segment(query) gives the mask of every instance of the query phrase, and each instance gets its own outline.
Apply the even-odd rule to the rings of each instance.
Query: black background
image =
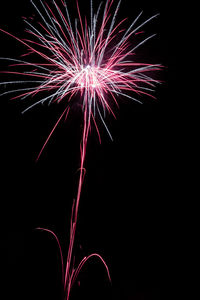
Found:
[[[124,99],[120,99],[120,109],[116,109],[117,121],[108,115],[106,121],[114,140],[110,140],[104,128],[100,126],[102,141],[101,146],[94,129],[89,139],[85,166],[87,171],[84,183],[80,206],[75,251],[77,262],[84,256],[93,252],[97,252],[102,255],[109,267],[112,279],[112,286],[108,281],[103,266],[95,259],[86,265],[79,277],[80,287],[77,282],[72,290],[71,299],[89,299],[158,300],[168,297],[173,300],[176,281],[176,246],[178,239],[177,217],[179,213],[179,180],[182,170],[180,141],[183,134],[181,119],[181,101],[177,91],[177,37],[179,28],[176,26],[178,9],[173,2],[149,1],[131,1],[123,0],[118,17],[128,16],[131,22],[143,9],[145,18],[160,12],[160,16],[145,28],[147,33],[157,33],[157,36],[146,44],[137,52],[138,58],[149,63],[160,63],[167,67],[158,75],[164,83],[156,88],[156,101],[144,99],[144,105],[135,104]],[[50,131],[66,105],[39,106],[23,115],[20,114],[26,104],[19,101],[9,101],[9,97],[1,97],[1,233],[0,237],[1,245],[1,272],[4,278],[0,293],[8,295],[4,299],[61,299],[60,261],[56,244],[50,235],[34,230],[38,226],[53,230],[59,236],[66,256],[69,237],[69,224],[72,201],[76,194],[80,158],[79,145],[81,135],[82,115],[78,107],[73,110],[66,122],[61,122],[37,164],[35,159]],[[21,37],[25,28],[20,16],[29,16],[34,12],[29,0],[23,1],[4,1],[0,12],[1,28]],[[0,32],[1,45],[0,49],[2,57],[19,57],[24,48],[11,38]],[[79,1],[82,9],[88,12],[90,3]],[[1,70],[6,68],[6,63],[1,61]],[[73,19],[73,6],[70,13]],[[6,79],[1,74],[1,80]]]

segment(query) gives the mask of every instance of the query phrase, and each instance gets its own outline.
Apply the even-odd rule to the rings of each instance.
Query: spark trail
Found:
[[[60,6],[53,0],[51,6],[41,0],[35,1],[30,0],[39,17],[40,21],[34,22],[33,18],[29,19],[25,18],[27,38],[22,39],[2,29],[1,31],[14,38],[26,47],[27,51],[20,59],[6,58],[0,58],[10,61],[15,69],[0,73],[22,76],[23,80],[3,81],[0,85],[23,85],[20,87],[6,91],[1,95],[14,94],[13,99],[20,99],[24,100],[28,97],[33,98],[38,94],[42,95],[41,99],[31,103],[24,111],[25,112],[39,104],[65,101],[66,107],[60,116],[45,142],[36,160],[38,160],[50,138],[61,120],[67,117],[74,102],[79,97],[83,113],[83,129],[80,147],[80,171],[77,194],[72,207],[69,247],[65,271],[61,246],[55,233],[47,229],[39,228],[52,234],[56,239],[60,250],[62,269],[62,278],[65,300],[69,299],[71,288],[81,269],[90,258],[97,257],[102,261],[110,278],[108,267],[102,257],[95,253],[83,258],[79,265],[75,268],[72,261],[79,206],[85,171],[84,166],[88,137],[92,122],[95,126],[100,140],[100,136],[96,121],[97,118],[101,120],[111,139],[112,137],[104,120],[106,112],[110,113],[115,117],[113,110],[113,104],[118,105],[118,98],[127,98],[140,103],[139,96],[146,95],[153,97],[152,93],[158,80],[152,78],[152,73],[162,67],[158,64],[139,63],[136,59],[135,50],[152,38],[154,34],[144,38],[139,42],[135,42],[138,35],[144,33],[140,30],[150,21],[155,18],[157,14],[144,21],[140,22],[142,15],[142,11],[128,27],[124,29],[127,19],[116,22],[121,1],[107,0],[104,7],[101,1],[95,13],[92,0],[90,2],[90,20],[82,18],[78,2],[76,0],[77,16],[73,25],[65,0],[60,0]],[[23,59],[30,56],[37,57],[40,62],[36,63]]]

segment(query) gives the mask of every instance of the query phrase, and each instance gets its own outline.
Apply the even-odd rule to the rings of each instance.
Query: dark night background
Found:
[[[157,76],[165,82],[156,89],[157,100],[145,99],[143,105],[135,104],[125,99],[120,99],[120,110],[116,109],[117,121],[107,115],[107,124],[114,138],[113,143],[109,138],[104,128],[100,126],[102,141],[100,146],[94,129],[89,139],[85,166],[87,170],[80,205],[75,251],[77,260],[90,253],[97,252],[103,256],[109,267],[112,279],[112,287],[108,281],[103,266],[94,259],[86,265],[79,277],[80,285],[75,284],[70,299],[158,300],[175,298],[174,289],[176,278],[177,211],[179,205],[178,188],[178,179],[181,169],[179,140],[182,136],[181,123],[179,116],[181,103],[175,87],[177,78],[177,32],[174,32],[178,9],[172,1],[133,1],[123,0],[118,17],[129,16],[131,22],[142,9],[146,18],[160,11],[160,16],[145,27],[147,34],[157,33],[157,36],[142,47],[137,53],[138,59],[151,63],[160,63],[167,67]],[[69,237],[69,224],[72,201],[76,194],[79,163],[79,143],[81,135],[82,114],[76,107],[65,122],[61,122],[37,164],[35,159],[52,127],[63,110],[64,105],[38,106],[24,115],[20,113],[28,102],[23,104],[19,101],[9,101],[9,97],[1,97],[1,201],[0,268],[4,279],[0,292],[7,296],[0,299],[61,299],[60,261],[56,244],[50,235],[34,230],[38,226],[52,229],[59,237],[63,246],[63,252],[67,252]],[[28,0],[14,1],[3,1],[0,13],[0,27],[22,37],[24,25],[20,17],[32,15],[33,9]],[[24,48],[14,40],[0,33],[0,57],[18,57]],[[82,8],[89,7],[89,1],[79,1]],[[1,61],[1,70],[6,70],[6,63]],[[0,81],[6,79],[1,75]]]

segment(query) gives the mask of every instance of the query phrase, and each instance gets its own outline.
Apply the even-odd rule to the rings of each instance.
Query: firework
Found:
[[[41,94],[41,99],[31,103],[23,112],[28,110],[39,104],[65,101],[66,106],[46,140],[37,158],[38,160],[57,126],[62,119],[67,117],[74,102],[78,99],[83,111],[83,129],[81,147],[80,171],[77,194],[72,207],[70,239],[65,271],[61,246],[55,233],[47,229],[39,228],[52,234],[56,238],[60,250],[62,269],[62,278],[66,300],[68,300],[71,288],[81,269],[88,259],[95,256],[102,261],[106,268],[109,279],[110,277],[108,268],[102,257],[95,253],[84,258],[76,268],[72,264],[73,249],[78,215],[79,204],[84,176],[84,166],[88,136],[92,123],[96,129],[100,140],[100,136],[96,120],[101,120],[112,140],[111,134],[105,122],[106,111],[114,116],[113,105],[118,106],[118,99],[125,98],[141,103],[140,96],[145,95],[151,96],[155,86],[158,81],[152,78],[153,71],[160,69],[161,65],[157,64],[138,63],[135,52],[139,47],[152,38],[155,34],[148,36],[136,43],[137,35],[144,33],[140,30],[150,21],[158,15],[156,14],[142,22],[142,11],[126,29],[127,18],[117,22],[117,17],[121,1],[114,4],[115,0],[107,0],[104,7],[101,2],[95,12],[92,0],[90,2],[90,16],[89,21],[81,16],[78,1],[76,1],[77,11],[77,18],[72,22],[65,0],[61,0],[60,5],[54,0],[51,6],[40,0],[37,4],[30,0],[41,21],[35,22],[33,18],[28,19],[24,18],[27,27],[26,31],[27,37],[23,39],[19,38],[4,30],[0,29],[3,32],[14,38],[26,47],[26,52],[20,59],[0,58],[10,61],[15,69],[3,73],[22,76],[22,80],[5,81],[0,84],[8,86],[15,85],[20,85],[20,87],[6,91],[2,95],[14,93],[13,99],[19,99],[23,100],[29,97],[33,100],[36,95]],[[37,58],[39,62],[33,62]],[[29,57],[28,61],[25,57]]]

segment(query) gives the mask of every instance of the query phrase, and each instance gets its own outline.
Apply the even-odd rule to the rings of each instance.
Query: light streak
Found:
[[[63,286],[66,300],[69,299],[71,288],[83,265],[92,257],[97,257],[102,261],[110,278],[108,267],[102,257],[95,253],[84,258],[76,269],[72,263],[73,251],[77,222],[79,205],[85,171],[84,166],[88,138],[92,121],[95,126],[100,140],[100,134],[95,119],[100,119],[104,125],[110,137],[112,137],[104,119],[106,112],[110,113],[115,117],[112,106],[118,106],[118,99],[126,97],[141,104],[140,95],[147,95],[153,97],[152,93],[158,80],[153,79],[152,73],[162,67],[158,64],[139,63],[135,54],[135,50],[156,35],[151,35],[136,43],[136,36],[142,34],[141,30],[148,22],[157,17],[157,13],[139,24],[143,12],[138,15],[129,27],[125,30],[126,19],[116,22],[121,1],[114,6],[114,0],[107,0],[104,7],[100,4],[95,13],[93,0],[90,1],[90,20],[83,19],[80,11],[78,1],[76,0],[77,16],[73,26],[65,0],[61,0],[60,6],[53,0],[52,7],[40,0],[38,5],[31,1],[41,20],[35,24],[33,19],[23,19],[27,26],[26,32],[30,37],[23,40],[2,29],[0,31],[14,38],[25,46],[27,51],[22,57],[35,55],[41,61],[37,63],[22,59],[0,58],[9,61],[16,70],[3,72],[17,76],[17,80],[1,82],[0,85],[19,85],[30,84],[29,87],[21,87],[2,93],[4,95],[12,93],[16,94],[12,99],[25,99],[41,93],[41,98],[27,107],[24,112],[39,104],[65,101],[66,107],[60,116],[46,140],[36,160],[38,160],[50,138],[61,120],[69,114],[71,105],[79,97],[83,113],[83,131],[80,147],[81,151],[80,160],[80,171],[77,194],[73,203],[71,221],[69,246],[65,271],[61,246],[55,233],[47,229],[39,228],[50,233],[56,238],[59,248],[61,257]],[[18,79],[19,75],[28,78],[23,80]]]

